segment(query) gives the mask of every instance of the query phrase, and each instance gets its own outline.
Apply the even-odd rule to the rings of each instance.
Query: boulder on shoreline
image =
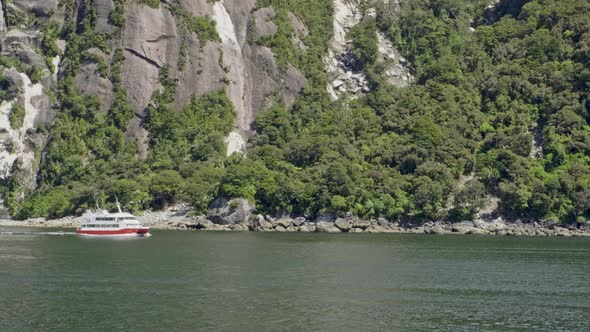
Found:
[[[371,226],[371,222],[367,220],[356,220],[352,225],[353,228],[357,228],[365,230]]]
[[[280,227],[278,226],[285,228],[285,229],[292,225],[292,223],[290,219],[282,218],[281,219],[275,220],[271,223],[274,227]]]
[[[305,224],[297,227],[298,232],[300,232],[311,233],[316,232],[316,225]]]
[[[297,227],[302,226],[305,222],[306,224],[306,219],[303,217],[298,217],[294,219],[293,220],[292,222],[293,226]]]
[[[230,200],[223,198],[218,198],[211,203],[208,214],[206,218],[216,224],[223,225],[247,224],[250,217],[255,207],[247,199],[239,198],[235,198]]]
[[[449,234],[458,235],[487,235],[510,236],[559,236],[563,237],[582,236],[590,236],[590,225],[586,223],[570,225],[561,225],[551,221],[507,221],[501,218],[490,220],[478,220],[454,223],[436,221],[418,225],[407,223],[400,224],[381,218],[374,220],[362,220],[350,215],[337,218],[333,215],[323,215],[316,224],[303,217],[292,218],[283,216],[279,218],[269,216],[245,214],[241,211],[238,219],[230,219],[235,223],[219,224],[205,216],[193,217],[188,216],[189,209],[179,207],[165,211],[146,211],[137,216],[141,223],[154,229],[171,229],[213,231],[256,231],[260,232],[345,233],[395,233],[445,235]],[[8,220],[0,221],[0,226],[40,227],[45,228],[77,228],[80,223],[80,217],[66,217],[61,219],[51,220],[40,218],[21,221]],[[243,222],[243,217],[248,222]],[[227,201],[226,205],[232,204]],[[232,209],[236,210],[235,205]]]
[[[321,221],[317,223],[316,224],[316,232],[329,233],[341,233],[341,230],[334,225],[334,223],[329,222],[325,221]]]
[[[271,222],[267,221],[262,215],[258,215],[254,217],[254,219],[251,224],[251,228],[250,229],[254,231],[259,231],[272,230],[273,226]]]
[[[339,218],[334,222],[334,226],[336,227],[343,232],[348,232],[350,229],[352,225],[351,221],[349,219]]]

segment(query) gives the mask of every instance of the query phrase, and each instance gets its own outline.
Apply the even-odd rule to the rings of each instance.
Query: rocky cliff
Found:
[[[58,1],[11,0],[0,2],[0,54],[3,60],[0,66],[2,90],[0,112],[0,179],[7,187],[11,179],[19,197],[35,189],[39,167],[57,115],[64,102],[55,96],[61,80],[69,76],[74,66],[75,87],[79,94],[98,97],[101,111],[108,113],[113,104],[116,92],[113,74],[115,65],[120,72],[122,86],[133,108],[133,115],[127,124],[126,133],[128,139],[135,141],[139,158],[146,158],[149,152],[148,133],[143,122],[152,94],[160,88],[159,70],[166,66],[175,83],[174,108],[179,113],[194,95],[224,89],[236,112],[234,128],[226,138],[227,155],[245,151],[248,138],[252,135],[251,125],[257,113],[278,103],[290,106],[307,82],[302,70],[291,64],[279,64],[273,50],[259,41],[274,36],[278,31],[276,10],[271,6],[266,7],[254,0],[180,0],[176,1],[108,0],[80,0]],[[335,100],[344,94],[355,96],[370,89],[363,71],[353,69],[346,63],[351,44],[346,34],[361,20],[360,2],[353,0],[336,0],[334,4],[333,37],[325,62],[330,81],[326,88]],[[85,49],[80,61],[68,56],[68,41],[63,32],[70,24],[77,35],[82,35],[88,24],[92,26],[93,33],[101,38],[101,46]],[[381,34],[379,52],[388,65],[391,82],[398,85],[406,85],[411,78],[403,60]],[[288,15],[293,31],[291,42],[297,49],[306,51],[305,40],[309,32],[305,22],[290,11]],[[191,22],[195,21],[213,24],[217,35],[205,38]],[[115,62],[115,50],[123,50],[124,59],[122,65]],[[398,6],[396,1],[379,2],[391,6]]]
[[[380,217],[395,221],[468,220],[486,214],[580,223],[590,219],[590,140],[588,83],[589,5],[585,0],[465,1],[335,0],[0,0],[0,201],[16,219],[71,216],[98,203],[104,206],[118,198],[127,210],[162,209],[181,202],[192,208],[191,214],[232,211],[247,202],[256,214],[312,218],[328,213],[370,219]]]
[[[47,20],[52,16],[56,17],[60,16],[56,1],[3,1],[0,5],[0,53],[2,61],[0,69],[0,184],[8,182],[12,177],[20,188],[31,189],[36,187],[36,177],[42,152],[47,141],[48,131],[55,117],[55,112],[52,107],[50,91],[55,88],[57,77],[48,66],[59,66],[60,57],[44,58],[38,50],[41,46],[43,38],[42,32],[31,27],[30,22]],[[14,193],[21,199],[25,190],[20,190]]]
[[[256,0],[190,1],[156,1],[154,6],[142,1],[82,0],[59,2],[55,0],[42,1],[14,0],[0,3],[0,45],[2,90],[0,112],[0,180],[6,182],[13,177],[21,188],[21,194],[35,188],[37,170],[59,106],[54,96],[60,78],[64,76],[64,66],[60,67],[60,56],[69,47],[65,40],[57,40],[60,50],[59,54],[49,60],[42,48],[46,39],[44,28],[52,21],[62,27],[70,20],[78,26],[91,15],[95,32],[106,39],[105,49],[93,48],[86,51],[90,54],[80,64],[75,77],[76,87],[79,93],[98,97],[103,111],[107,112],[113,103],[114,93],[112,78],[104,74],[112,69],[114,49],[123,49],[125,60],[121,67],[122,83],[134,108],[134,115],[128,124],[127,135],[137,142],[139,156],[144,159],[148,154],[147,132],[141,124],[152,93],[159,88],[158,71],[166,65],[177,84],[175,99],[175,109],[180,112],[193,96],[224,88],[237,113],[235,128],[227,138],[227,154],[245,151],[246,141],[251,134],[250,126],[257,111],[264,109],[278,101],[290,105],[305,83],[305,77],[294,66],[279,70],[270,48],[248,42],[249,34],[256,30],[259,37],[273,32],[264,29],[273,13],[272,8],[256,8]],[[201,40],[198,34],[186,27],[187,17],[213,19],[219,40]],[[122,15],[117,23],[114,19],[114,15]]]
[[[369,80],[361,68],[355,64],[356,59],[352,51],[350,31],[362,21],[364,17],[373,19],[377,17],[377,10],[397,12],[400,7],[400,0],[371,1],[369,7],[363,7],[360,0],[334,0],[333,36],[326,60],[326,67],[330,80],[327,86],[328,91],[333,100],[338,100],[343,94],[354,97],[370,91]],[[381,31],[377,31],[379,60],[384,63],[384,76],[390,84],[402,87],[406,86],[412,81],[412,75],[406,60],[399,53]]]

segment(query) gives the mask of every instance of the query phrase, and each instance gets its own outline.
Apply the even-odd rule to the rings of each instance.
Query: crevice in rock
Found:
[[[125,50],[139,58],[143,60],[151,65],[155,66],[156,68],[160,68],[161,66],[155,61],[149,58],[142,54],[131,48],[125,48]]]
[[[163,40],[167,40],[175,38],[175,36],[171,35],[161,35],[154,39],[147,39],[146,42],[153,43],[159,42]]]

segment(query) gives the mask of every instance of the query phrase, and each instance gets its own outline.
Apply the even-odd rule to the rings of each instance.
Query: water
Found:
[[[574,238],[518,238],[500,237],[349,234],[205,233],[174,231],[155,231],[152,238],[124,240],[85,238],[67,234],[27,234],[22,230],[2,228],[22,235],[0,234],[0,331],[90,331],[177,331],[200,330],[249,331],[399,330],[406,331],[440,330],[445,331],[590,331],[590,239]]]

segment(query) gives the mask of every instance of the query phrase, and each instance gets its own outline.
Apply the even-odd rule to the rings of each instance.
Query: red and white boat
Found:
[[[129,213],[122,212],[119,204],[117,202],[118,212],[116,213],[111,213],[105,210],[101,210],[83,215],[80,227],[77,229],[76,233],[81,235],[94,236],[133,237],[142,236],[150,236],[149,227],[143,225],[138,221],[136,217]]]

